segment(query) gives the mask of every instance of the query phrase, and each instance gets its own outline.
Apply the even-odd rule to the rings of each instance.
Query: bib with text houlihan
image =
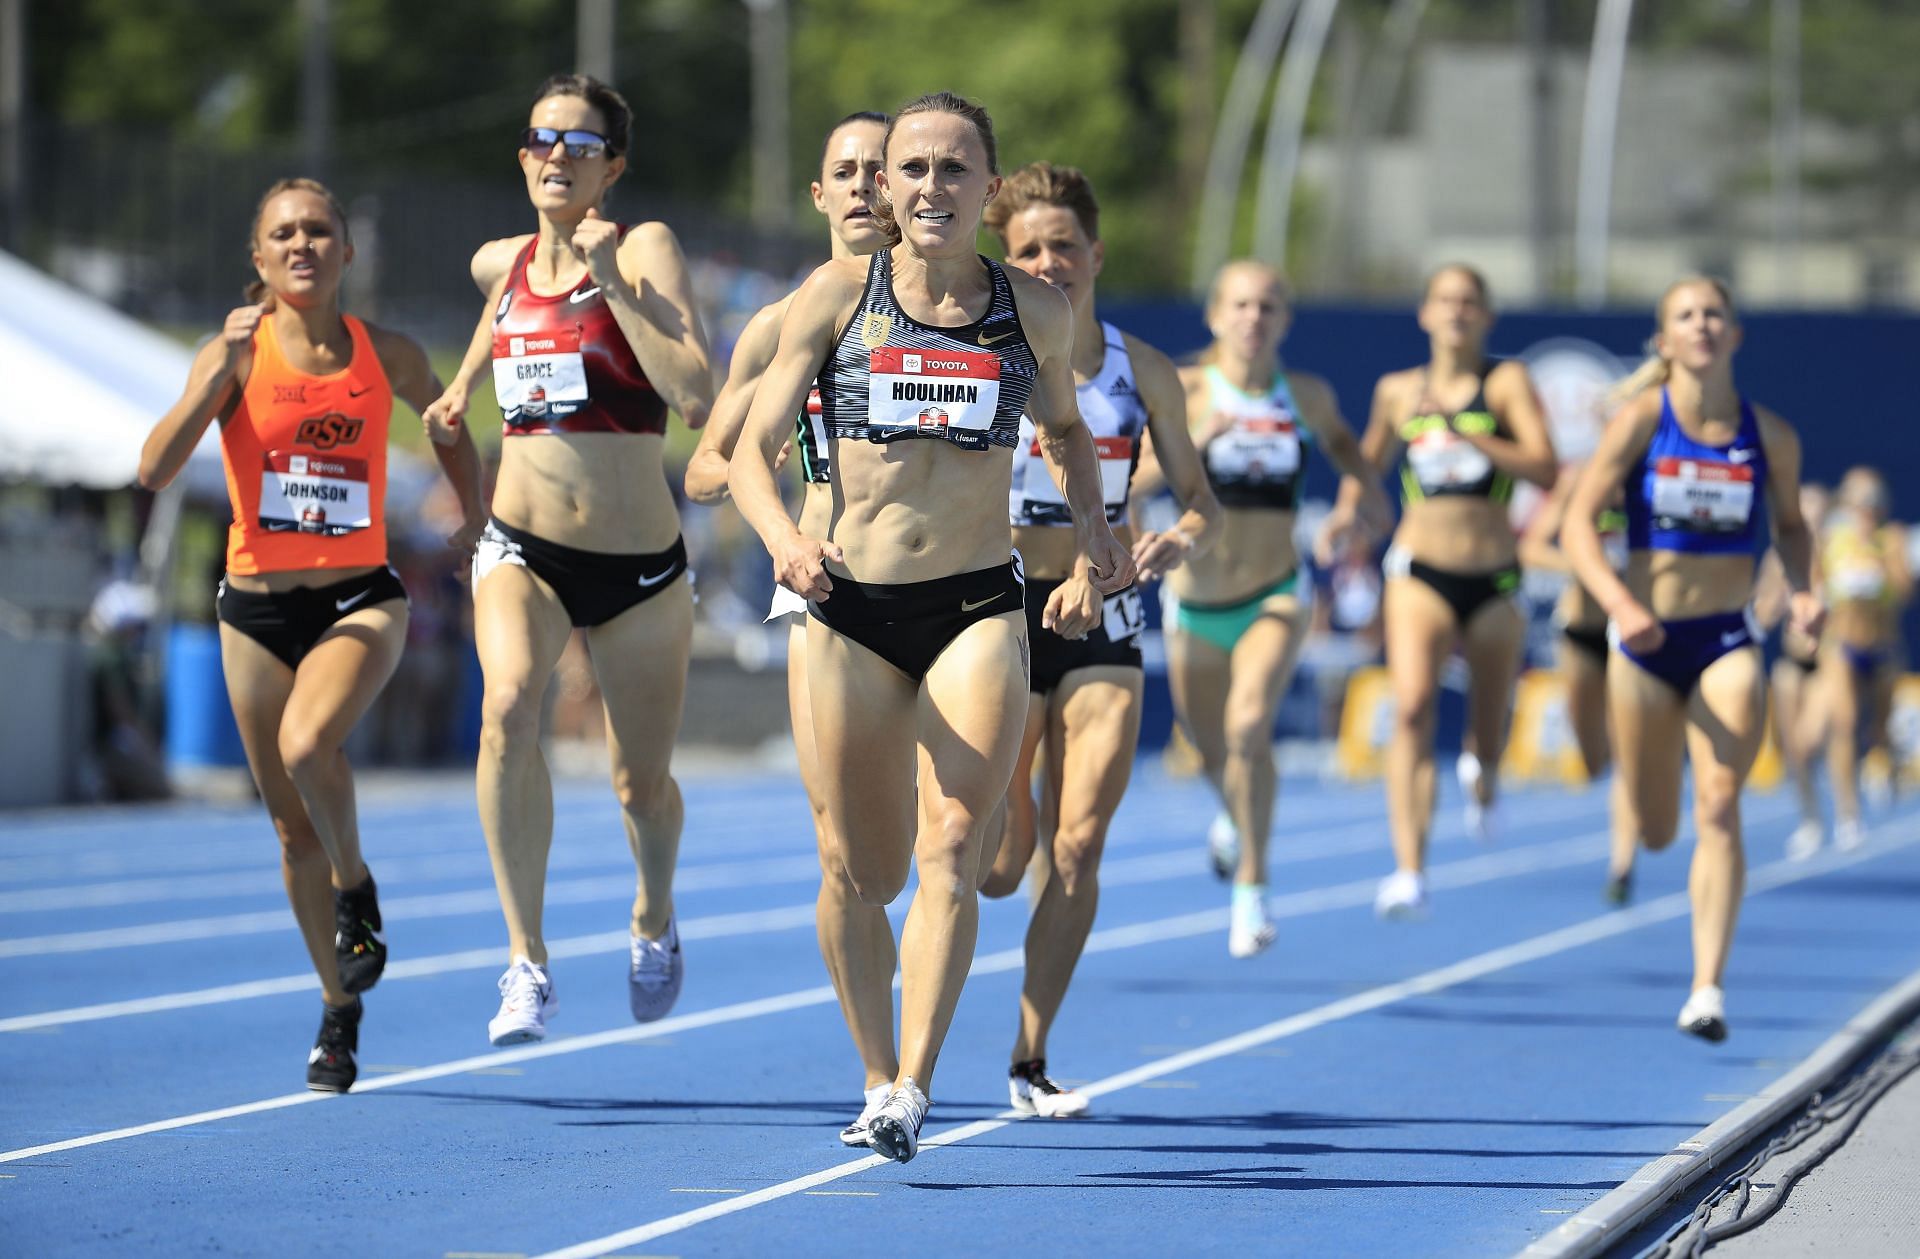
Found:
[[[873,254],[863,295],[816,381],[820,402],[820,425],[830,442],[849,440],[883,443],[919,439],[941,440],[969,452],[1014,446],[1039,365],[1021,327],[1011,285],[999,265],[981,257],[991,289],[987,311],[974,323],[950,328],[921,324],[900,309],[892,287],[891,250]]]

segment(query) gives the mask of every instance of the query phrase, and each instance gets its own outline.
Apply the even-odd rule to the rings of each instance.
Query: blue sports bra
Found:
[[[1660,420],[1636,471],[1624,485],[1629,547],[1634,550],[1660,550],[1700,554],[1760,554],[1764,548],[1767,459],[1752,405],[1742,398],[1740,427],[1733,441],[1725,446],[1710,446],[1689,438],[1674,414],[1668,394],[1662,390]]]

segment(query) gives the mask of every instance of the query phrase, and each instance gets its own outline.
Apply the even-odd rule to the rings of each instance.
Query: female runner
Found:
[[[353,253],[346,217],[332,193],[311,179],[283,179],[268,189],[257,208],[249,245],[259,281],[249,287],[250,304],[230,312],[221,335],[198,351],[183,397],[158,422],[141,452],[140,482],[156,490],[177,476],[209,424],[217,420],[233,518],[217,605],[226,686],[255,782],[281,842],[282,878],[323,992],[323,1018],[306,1070],[309,1089],[344,1093],[355,1080],[362,993],[377,982],[387,957],[374,881],[362,857],[346,740],[393,674],[405,643],[407,594],[389,562],[385,521],[386,449],[394,396],[423,411],[440,390],[424,353],[412,340],[342,314],[339,289]],[[435,454],[464,507],[465,524],[448,543],[470,551],[484,522],[478,458],[469,433],[457,424],[429,419]]]
[[[821,791],[809,701],[806,640],[807,604],[785,586],[776,586],[770,620],[785,617],[788,627],[787,678],[791,722],[802,782],[808,797],[822,872],[816,917],[819,946],[865,1071],[865,1097],[860,1115],[840,1131],[840,1141],[851,1146],[866,1145],[868,1121],[885,1100],[899,1071],[893,1026],[892,976],[896,965],[895,941],[884,908],[861,901],[848,878]],[[815,207],[828,220],[833,258],[864,257],[890,243],[874,213],[887,115],[861,111],[843,119],[827,134],[819,177],[811,187]],[[728,378],[688,467],[684,484],[690,499],[709,504],[727,496],[728,466],[760,382],[775,353],[790,296],[761,310],[744,328],[732,354]],[[818,395],[813,391],[785,450],[798,448],[805,489],[798,527],[808,536],[820,536],[826,527],[832,501],[828,443],[821,438]]]
[[[1025,980],[1009,1075],[1012,1106],[1023,1113],[1062,1117],[1086,1113],[1087,1100],[1046,1076],[1047,1037],[1095,918],[1098,895],[1097,875],[1107,829],[1126,789],[1138,741],[1144,676],[1138,637],[1143,621],[1139,591],[1131,587],[1103,599],[1094,593],[1076,549],[1072,513],[1039,455],[1033,421],[1024,419],[1015,455],[1009,514],[1026,578],[1025,605],[1032,664],[1025,728],[1007,799],[1007,823],[983,893],[1000,898],[1017,888],[1038,841],[1030,785],[1034,755],[1044,735],[1047,752],[1043,810],[1051,874],[1034,905],[1027,935]],[[1013,173],[987,208],[985,222],[1003,243],[1008,263],[1064,292],[1073,311],[1073,369],[1078,410],[1095,438],[1107,520],[1124,546],[1129,540],[1141,579],[1155,578],[1206,548],[1218,530],[1220,513],[1186,429],[1184,399],[1175,367],[1162,353],[1095,317],[1095,282],[1105,260],[1094,191],[1081,171],[1040,161]],[[1131,477],[1148,433],[1186,511],[1173,528],[1132,538],[1126,525]]]
[[[1825,842],[1825,827],[1815,779],[1815,758],[1821,737],[1818,714],[1812,715],[1820,644],[1786,624],[1789,594],[1778,552],[1770,549],[1762,561],[1753,602],[1756,621],[1766,631],[1779,630],[1779,651],[1769,671],[1770,725],[1783,767],[1795,793],[1801,819],[1787,840],[1787,857],[1801,861],[1819,853]],[[1800,489],[1801,513],[1813,538],[1823,536],[1830,494],[1823,485],[1802,481]],[[1815,586],[1822,580],[1817,548],[1810,577]]]
[[[1608,653],[1605,612],[1578,580],[1569,580],[1555,608],[1554,618],[1560,630],[1556,664],[1566,689],[1566,707],[1587,779],[1596,780],[1610,768],[1612,758],[1606,710],[1606,668]],[[1530,521],[1516,548],[1519,562],[1525,568],[1570,574],[1570,567],[1558,543],[1568,498],[1577,479],[1577,467],[1564,468],[1553,490]],[[1615,833],[1604,894],[1607,901],[1619,907],[1630,901],[1637,836]],[[1605,509],[1596,524],[1609,560],[1617,572],[1624,572],[1627,558],[1626,517],[1617,505]]]
[[[669,407],[698,427],[711,404],[710,366],[685,262],[673,233],[657,221],[627,227],[600,216],[600,205],[625,168],[632,113],[617,91],[585,75],[564,75],[541,84],[517,155],[539,230],[482,245],[471,271],[487,302],[459,373],[432,409],[436,418],[458,419],[489,362],[506,429],[492,513],[474,560],[475,637],[484,679],[478,801],[509,937],[510,965],[499,981],[501,1004],[487,1031],[494,1045],[541,1039],[557,1004],[542,932],[542,908],[553,821],[551,779],[538,742],[545,688],[573,627],[584,627],[606,709],[613,782],[638,872],[630,924],[629,1009],[643,1023],[665,1016],[679,994],[684,968],[673,920],[672,885],[684,810],[668,765],[681,714],[692,627],[692,596],[678,518],[661,463]]]
[[[1233,957],[1252,957],[1276,938],[1266,907],[1267,851],[1277,790],[1272,728],[1304,643],[1310,595],[1294,545],[1294,520],[1310,447],[1315,441],[1353,491],[1327,521],[1322,537],[1336,542],[1351,530],[1357,510],[1378,527],[1391,517],[1388,506],[1325,379],[1283,367],[1277,353],[1292,321],[1288,289],[1280,273],[1262,262],[1243,260],[1228,263],[1215,278],[1206,311],[1213,339],[1200,364],[1180,370],[1191,434],[1225,518],[1218,546],[1169,574],[1166,586],[1169,681],[1177,712],[1232,823],[1214,834],[1216,869],[1233,873],[1228,948]],[[1143,495],[1157,483],[1158,437],[1154,439],[1155,468],[1143,481]]]
[[[1516,479],[1549,487],[1559,471],[1539,401],[1523,364],[1489,360],[1484,344],[1494,319],[1484,279],[1470,267],[1451,263],[1432,274],[1417,318],[1431,345],[1428,364],[1388,374],[1376,386],[1364,449],[1371,464],[1383,471],[1402,456],[1403,516],[1385,560],[1384,616],[1387,664],[1396,707],[1386,775],[1396,870],[1381,883],[1374,907],[1383,918],[1417,917],[1427,906],[1425,867],[1435,794],[1433,743],[1440,673],[1456,643],[1463,649],[1469,672],[1466,748],[1458,762],[1471,830],[1488,839],[1512,692],[1524,645],[1525,621],[1513,598],[1521,578],[1507,509]]]
[[[1739,792],[1764,739],[1765,696],[1758,637],[1748,611],[1770,509],[1773,539],[1790,589],[1790,620],[1797,631],[1816,634],[1824,611],[1808,583],[1813,540],[1799,511],[1799,439],[1782,418],[1745,400],[1736,389],[1731,362],[1742,338],[1727,290],[1716,280],[1691,276],[1670,286],[1657,307],[1653,357],[1621,385],[1626,404],[1609,424],[1572,494],[1561,537],[1576,574],[1609,613],[1613,645],[1624,659],[1608,677],[1625,829],[1654,851],[1668,846],[1676,835],[1683,764],[1692,761],[1697,842],[1688,883],[1693,909],[1693,989],[1677,1020],[1680,1030],[1716,1042],[1727,1034],[1721,985],[1744,884]],[[1594,522],[1607,501],[1624,490],[1631,554],[1624,577],[1609,566]]]
[[[1094,590],[1110,595],[1133,580],[1134,563],[1106,526],[1094,445],[1076,410],[1071,365],[1071,307],[1046,284],[978,257],[973,246],[983,208],[999,189],[992,124],[983,109],[947,92],[916,99],[898,113],[883,145],[883,215],[899,242],[867,259],[837,259],[816,271],[793,298],[730,470],[735,501],[771,551],[777,580],[809,601],[808,666],[820,781],[847,874],[863,901],[884,905],[900,893],[913,860],[921,881],[902,935],[900,1076],[868,1127],[872,1148],[901,1162],[914,1157],[935,1063],[974,951],[986,826],[1006,793],[1026,714],[1028,661],[1020,575],[1003,509],[1022,410],[1032,407],[1044,459],[1063,485]],[[834,496],[824,539],[796,529],[778,495],[774,465],[789,428],[816,377],[833,466]]]
[[[1802,741],[1809,753],[1823,732],[1835,806],[1834,843],[1842,852],[1856,848],[1865,840],[1861,819],[1861,755],[1876,747],[1886,749],[1894,686],[1904,666],[1900,616],[1913,591],[1905,529],[1889,520],[1890,498],[1886,481],[1878,471],[1861,465],[1848,471],[1840,483],[1822,535],[1820,562],[1829,609],[1824,642],[1814,680],[1815,700]]]

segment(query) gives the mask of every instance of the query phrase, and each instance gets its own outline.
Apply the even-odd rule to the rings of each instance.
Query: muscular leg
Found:
[[[861,902],[847,874],[820,789],[820,769],[814,739],[808,681],[805,618],[793,617],[788,646],[788,685],[791,721],[802,782],[807,794],[822,873],[816,908],[816,923],[819,947],[865,1073],[865,1085],[891,1084],[899,1072],[894,1040],[892,979],[896,963],[895,938],[883,907]]]
[[[547,683],[572,631],[569,619],[550,588],[519,565],[499,564],[483,577],[474,591],[475,642],[484,680],[481,740],[476,779],[478,807],[509,938],[509,956],[523,956],[543,968],[547,960],[541,925],[553,816],[551,779],[540,745],[543,701]]]
[[[1052,874],[1034,907],[1025,942],[1026,962],[1019,1026],[1011,1058],[1015,1063],[1046,1057],[1048,1036],[1094,921],[1098,902],[1098,871],[1107,829],[1126,789],[1138,740],[1144,675],[1137,669],[1098,666],[1069,673],[1052,699],[1060,720],[1048,733],[1049,742],[1061,745],[1058,823],[1051,836]]]
[[[1232,658],[1212,643],[1189,633],[1169,633],[1166,637],[1170,687],[1176,715],[1201,758],[1203,770],[1225,808],[1226,804],[1223,784],[1227,759],[1225,717],[1232,670]]]
[[[1798,667],[1781,660],[1773,668],[1771,682],[1772,701],[1771,710],[1772,726],[1777,746],[1796,795],[1802,820],[1819,822],[1820,810],[1813,775],[1812,746],[1807,743],[1802,714],[1808,702],[1812,679]]]
[[[1477,609],[1462,633],[1462,648],[1468,667],[1467,723],[1473,749],[1482,767],[1477,786],[1478,803],[1486,807],[1497,799],[1499,766],[1503,756],[1516,681],[1525,646],[1526,621],[1512,600],[1501,597]]]
[[[1008,896],[1018,888],[1036,850],[1039,825],[1033,795],[1034,764],[1046,726],[1051,696],[1030,694],[1021,745],[1005,800],[1005,809],[994,816],[1003,822],[998,843],[980,890],[986,896],[997,899]]]
[[[1610,796],[1613,851],[1642,844],[1653,852],[1667,848],[1676,837],[1686,746],[1684,731],[1685,702],[1667,685],[1615,650],[1607,671],[1609,713],[1618,753]]]
[[[280,759],[279,736],[282,714],[295,682],[294,672],[262,645],[227,624],[220,625],[223,670],[237,725],[253,776],[280,842],[281,867],[288,898],[327,1004],[344,1008],[354,1000],[340,985],[334,942],[335,926],[331,865],[299,794]]]
[[[1415,578],[1405,577],[1386,581],[1383,610],[1387,666],[1395,704],[1395,720],[1386,758],[1386,781],[1394,855],[1398,870],[1415,873],[1423,872],[1434,803],[1435,778],[1433,744],[1440,672],[1456,635],[1451,608],[1436,592]]]
[[[1740,792],[1764,739],[1765,699],[1759,650],[1748,648],[1723,656],[1704,673],[1687,708],[1687,738],[1694,779],[1694,807],[1697,841],[1689,878],[1689,892],[1693,909],[1694,989],[1721,983],[1744,889],[1745,865],[1740,812]]]
[[[1294,600],[1288,600],[1258,618],[1234,647],[1223,725],[1226,759],[1223,776],[1224,796],[1242,839],[1236,883],[1263,886],[1267,881],[1267,852],[1272,830],[1278,778],[1273,755],[1273,730],[1276,712],[1290,682],[1305,635],[1305,612]]]
[[[1558,671],[1566,688],[1569,719],[1580,753],[1584,770],[1590,780],[1596,780],[1605,774],[1611,763],[1607,718],[1606,669],[1585,651],[1573,647],[1563,640],[1557,650]]]
[[[345,750],[346,739],[390,679],[404,648],[408,617],[405,602],[394,600],[358,611],[334,624],[316,643],[299,664],[278,730],[278,753],[332,866],[332,885],[338,889],[358,888],[368,876],[360,848],[352,771]]]
[[[1027,708],[1027,679],[1022,654],[1026,629],[1023,615],[1007,614],[970,625],[947,648],[929,671],[918,697],[916,720],[919,736],[919,828],[913,850],[920,881],[902,933],[901,1071],[930,1093],[937,1059],[973,957],[978,925],[978,887],[985,826],[1008,790]]]
[[[1861,814],[1859,789],[1860,763],[1859,731],[1863,697],[1858,674],[1842,652],[1835,648],[1822,653],[1815,681],[1821,693],[1826,727],[1827,770],[1834,800],[1836,822],[1858,822]]]
[[[683,579],[586,633],[595,675],[605,703],[613,785],[638,873],[631,929],[648,940],[665,934],[673,913],[672,886],[684,816],[682,796],[669,768],[682,717],[693,622],[691,582]]]

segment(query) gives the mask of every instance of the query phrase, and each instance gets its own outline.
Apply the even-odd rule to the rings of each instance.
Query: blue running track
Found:
[[[1785,796],[1748,799],[1750,888],[1727,985],[1731,1040],[1711,1047],[1673,1030],[1689,977],[1685,842],[1644,862],[1633,908],[1602,904],[1606,817],[1602,792],[1510,795],[1497,848],[1470,844],[1446,796],[1433,852],[1434,916],[1423,924],[1376,923],[1370,896],[1389,859],[1379,790],[1284,783],[1274,848],[1279,944],[1249,962],[1226,956],[1224,888],[1207,871],[1201,833],[1214,808],[1199,784],[1165,779],[1144,762],[1110,839],[1097,932],[1052,1040],[1052,1072],[1095,1096],[1089,1119],[1010,1121],[1003,1078],[1016,1016],[1025,896],[985,905],[976,967],[944,1052],[922,1155],[905,1167],[854,1156],[835,1137],[859,1105],[861,1076],[814,945],[814,849],[797,780],[767,773],[691,777],[678,899],[689,974],[676,1014],[648,1028],[630,1022],[624,990],[632,870],[610,790],[594,782],[561,787],[547,923],[560,1006],[548,1043],[496,1051],[485,1041],[505,941],[468,783],[450,778],[362,792],[364,847],[381,883],[393,963],[366,1005],[359,1089],[342,1099],[306,1093],[303,1071],[320,1004],[281,892],[272,836],[258,809],[179,806],[16,815],[0,820],[0,1246],[6,1255],[690,1256],[899,1254],[934,1259],[991,1253],[1122,1256],[1512,1253],[1783,1073],[1878,993],[1920,967],[1920,802],[1877,816],[1866,849],[1791,866],[1780,857],[1791,821]]]

